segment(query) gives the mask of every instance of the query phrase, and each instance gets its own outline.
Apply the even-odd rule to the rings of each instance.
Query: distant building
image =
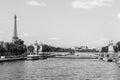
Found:
[[[14,34],[13,32],[12,42],[14,42],[18,40],[19,38],[18,39],[17,28],[17,16],[15,14],[14,19]]]
[[[77,51],[86,50],[89,48],[86,46],[81,46],[79,47],[75,47],[76,52]]]

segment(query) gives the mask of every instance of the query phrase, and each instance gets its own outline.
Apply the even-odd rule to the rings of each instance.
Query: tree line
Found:
[[[94,49],[89,49],[88,46],[82,46],[78,47],[75,47],[75,51],[78,52],[99,52],[97,49],[93,48]]]
[[[27,52],[33,52],[34,54],[34,48],[35,50],[34,45],[28,45],[28,46],[24,44],[24,41],[20,39],[16,40],[18,41],[12,42],[5,42],[1,41],[0,44],[0,56],[4,56],[9,57],[18,56],[25,55],[23,56],[27,55]],[[44,44],[42,44],[42,52],[67,52],[74,53],[74,50],[70,48],[66,48],[56,47],[50,45]],[[38,43],[38,51],[40,49],[40,45]]]
[[[18,39],[18,40],[13,43],[14,42],[5,42],[1,41],[0,44],[0,56],[7,56],[5,57],[15,56],[28,55],[25,53],[30,52],[34,52],[34,46],[32,45],[28,45],[28,46],[24,44],[24,41],[20,39]],[[88,49],[90,48],[83,49],[79,48],[81,49],[78,48],[78,50],[73,49],[69,48],[66,48],[56,47],[46,44],[42,44],[42,52],[67,52],[74,53],[75,51],[80,52],[98,52],[98,50],[94,49]],[[113,48],[115,52],[119,52],[120,50],[120,41],[115,44]],[[108,46],[104,46],[101,48],[101,52],[108,52]],[[40,47],[38,44],[38,49],[40,49]]]
[[[70,48],[66,48],[56,47],[46,44],[42,44],[42,52],[67,52],[74,53],[74,50]],[[28,51],[33,52],[34,50],[34,46],[33,45],[29,45],[28,47]],[[40,48],[39,44],[38,47]]]
[[[25,52],[27,52],[27,46],[25,45],[23,40],[19,39],[17,41],[13,42],[5,42],[1,41],[0,44],[0,56],[4,56],[8,57],[17,56],[25,55]]]

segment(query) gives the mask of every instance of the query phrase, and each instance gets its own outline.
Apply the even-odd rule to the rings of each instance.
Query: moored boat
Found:
[[[38,42],[36,41],[33,47],[34,47],[34,51],[29,51],[27,57],[28,60],[35,60],[42,59],[46,59],[47,57],[42,51],[42,43],[40,44],[36,43]]]
[[[40,57],[38,58],[43,59],[47,59],[48,57],[48,56],[44,54],[40,54]]]
[[[33,55],[29,54],[31,55],[27,55],[27,59],[30,60],[38,60],[40,57],[40,55]]]
[[[28,59],[25,57],[14,57],[10,58],[0,58],[0,62],[6,62],[15,61],[24,60]]]

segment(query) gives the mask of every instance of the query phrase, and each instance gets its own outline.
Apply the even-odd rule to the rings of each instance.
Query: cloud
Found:
[[[27,33],[23,33],[23,34],[19,36],[21,37],[27,37],[31,36]]]
[[[120,24],[120,12],[115,15],[115,19],[112,20],[114,21],[107,23],[111,25],[111,24],[116,25]]]
[[[120,23],[118,22],[114,22],[111,24],[115,24],[116,25]]]
[[[104,38],[100,38],[99,40],[93,41],[93,44],[100,45],[105,45],[110,41],[108,39]]]
[[[99,41],[107,41],[109,39],[101,38],[100,37]]]
[[[113,4],[113,0],[74,0],[72,3],[72,7],[75,8],[89,9],[92,9],[98,7],[111,6]]]
[[[30,37],[34,37],[40,35],[36,32],[32,32],[28,33],[24,33],[20,35],[18,36],[20,37],[25,38],[28,37],[26,38]]]
[[[119,20],[120,18],[120,14],[119,12],[117,16],[118,18]]]
[[[39,2],[35,0],[30,0],[26,2],[27,5],[32,6],[40,6],[45,7],[47,5],[43,2]]]
[[[60,38],[52,37],[50,38],[48,38],[48,40],[55,41],[60,40]]]
[[[5,32],[4,31],[0,31],[0,34],[5,34]]]

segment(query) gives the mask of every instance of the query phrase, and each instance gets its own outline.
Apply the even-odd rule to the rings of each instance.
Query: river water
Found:
[[[43,60],[39,60],[29,61],[31,60],[24,61],[20,61],[8,62],[0,63],[0,80],[120,80],[120,73],[118,65],[114,63],[110,62],[106,62],[98,60],[92,59],[68,59],[48,58],[50,59]]]

